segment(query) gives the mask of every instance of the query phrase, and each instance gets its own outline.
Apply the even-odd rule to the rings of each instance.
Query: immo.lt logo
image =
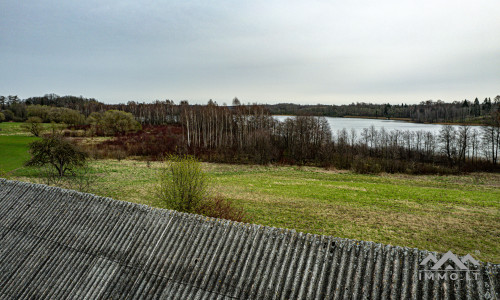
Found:
[[[433,254],[429,254],[420,264],[421,270],[419,270],[419,280],[433,279],[466,280],[474,280],[478,278],[479,272],[476,267],[480,264],[469,254],[460,259],[450,251],[449,251],[438,260]]]

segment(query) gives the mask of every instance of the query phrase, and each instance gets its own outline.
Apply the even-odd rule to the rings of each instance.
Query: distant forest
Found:
[[[333,117],[356,117],[402,119],[419,123],[450,123],[485,124],[485,119],[500,106],[500,94],[492,100],[491,98],[457,101],[447,103],[440,100],[435,101],[431,100],[423,101],[418,104],[378,104],[359,102],[346,105],[304,105],[288,103],[275,104],[271,105],[267,104],[259,105],[264,108],[272,115],[303,115]],[[59,96],[55,94],[47,94],[40,97],[32,97],[25,99],[20,99],[16,96],[0,96],[0,107],[6,121],[13,120],[21,121],[26,119],[26,106],[35,104],[69,108],[79,111],[87,117],[93,112],[97,112],[114,109],[130,112],[143,124],[161,124],[173,122],[169,117],[180,106],[190,104],[185,100],[176,105],[170,100],[148,102],[150,103],[131,101],[121,104],[105,104],[93,98],[88,98],[72,96]],[[234,98],[229,108],[242,104],[240,100]],[[218,104],[209,99],[210,104]]]
[[[1,113],[5,121],[22,121],[36,117],[45,122],[65,123],[73,129],[66,133],[70,136],[79,130],[86,136],[106,135],[115,137],[95,145],[86,145],[88,151],[96,158],[120,158],[136,156],[158,159],[169,153],[191,154],[208,161],[234,163],[255,163],[260,164],[275,163],[319,166],[353,170],[360,173],[376,173],[380,172],[421,174],[436,173],[458,173],[466,171],[498,171],[499,165],[498,157],[500,146],[500,96],[495,97],[493,102],[487,99],[482,103],[465,101],[461,103],[426,102],[416,105],[397,105],[357,104],[337,106],[310,106],[287,104],[270,105],[242,104],[236,97],[230,106],[218,104],[211,100],[205,105],[190,105],[186,100],[177,104],[169,100],[147,103],[129,102],[125,104],[105,104],[94,99],[50,94],[21,100],[14,96],[0,97]],[[379,113],[388,118],[416,118],[415,121],[428,122],[465,122],[458,129],[446,124],[438,134],[423,131],[377,130],[373,127],[363,129],[360,133],[339,128],[331,128],[324,116],[343,116],[380,117]],[[132,126],[128,129],[115,129],[122,122],[113,119],[121,115],[137,120],[143,126]],[[272,114],[298,115],[282,122],[275,119]],[[485,126],[470,126],[465,123],[477,123]],[[105,117],[104,112],[108,112],[109,118]]]
[[[419,123],[459,123],[480,124],[484,123],[484,118],[498,107],[500,100],[500,95],[495,97],[493,101],[489,98],[485,98],[482,102],[477,97],[472,102],[466,99],[462,101],[455,101],[451,103],[446,103],[440,100],[434,101],[432,100],[424,101],[419,104],[400,104],[396,105],[386,104],[358,103],[354,103],[347,105],[309,105],[287,104],[266,105],[272,115],[309,115],[331,117],[361,117],[399,119],[404,119]]]

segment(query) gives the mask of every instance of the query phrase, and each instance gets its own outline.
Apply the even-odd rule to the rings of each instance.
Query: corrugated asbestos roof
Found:
[[[499,298],[499,265],[480,263],[478,280],[419,279],[419,263],[430,253],[425,251],[331,237],[299,233],[291,230],[244,224],[148,207],[58,188],[0,179],[0,299],[261,299],[452,299]]]

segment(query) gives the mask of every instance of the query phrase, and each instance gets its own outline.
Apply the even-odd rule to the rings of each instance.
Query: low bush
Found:
[[[161,205],[167,208],[190,213],[196,212],[202,201],[208,199],[208,177],[202,169],[201,163],[195,158],[191,156],[179,156],[171,155],[165,162],[166,166],[160,171],[159,180],[159,185],[157,191],[157,198]]]
[[[243,208],[236,207],[233,201],[229,199],[226,199],[219,195],[211,197],[206,200],[201,202],[197,208],[195,212],[209,217],[219,218],[231,220],[239,222],[249,222],[249,218],[245,212]]]
[[[241,222],[248,221],[248,218],[244,210],[235,206],[232,200],[226,199],[219,195],[215,196],[211,196],[209,189],[209,179],[203,170],[200,162],[192,156],[169,156],[165,162],[166,166],[160,171],[159,178],[159,184],[157,188],[157,204],[163,207],[183,212],[202,214],[209,217],[220,218]]]

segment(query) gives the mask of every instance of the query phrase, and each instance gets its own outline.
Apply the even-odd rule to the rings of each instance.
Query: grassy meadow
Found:
[[[449,250],[462,255],[469,253],[479,260],[500,263],[500,174],[477,173],[459,176],[361,175],[346,171],[327,170],[311,167],[236,165],[203,163],[204,168],[211,178],[213,192],[233,200],[235,204],[245,208],[252,222],[269,226],[291,228],[300,231],[423,249],[444,252]],[[91,172],[98,178],[92,189],[93,193],[121,200],[155,206],[154,193],[157,175],[163,163],[134,160],[99,160],[91,162]],[[36,169],[23,167],[23,162],[28,158],[27,145],[33,138],[24,136],[7,123],[0,123],[1,128],[11,128],[12,134],[0,135],[0,166],[14,171],[7,175],[10,179],[34,182],[42,182]]]
[[[0,172],[10,172],[20,167],[29,159],[28,146],[29,143],[35,140],[35,137],[15,136],[0,136]]]
[[[478,174],[461,176],[360,175],[343,171],[327,171],[319,168],[279,166],[228,165],[204,163],[204,167],[213,182],[213,191],[233,200],[247,211],[252,222],[269,226],[290,228],[305,232],[412,247],[443,252],[450,250],[463,255],[470,253],[475,257],[484,261],[500,262],[500,174]],[[92,193],[121,200],[155,206],[154,196],[155,180],[162,163],[131,160],[101,160],[92,162],[92,170],[99,178]],[[30,168],[21,168],[11,179],[39,182],[35,171]]]
[[[28,145],[37,138],[28,136],[28,134],[22,130],[21,125],[23,123],[13,122],[4,122],[0,124],[0,175],[4,172],[10,172],[23,166],[24,162],[29,159]]]
[[[0,136],[24,136],[28,134],[26,132],[22,130],[21,125],[24,123],[20,122],[3,122],[1,123],[0,124]]]

